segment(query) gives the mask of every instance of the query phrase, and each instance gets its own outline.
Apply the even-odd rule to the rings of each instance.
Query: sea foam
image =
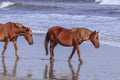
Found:
[[[10,6],[16,4],[14,2],[6,1],[7,2],[2,2],[0,5],[1,10],[2,9]]]
[[[100,2],[100,4],[107,5],[120,5],[120,0],[100,0],[102,1],[99,0]],[[97,1],[99,1],[97,0],[95,0]]]

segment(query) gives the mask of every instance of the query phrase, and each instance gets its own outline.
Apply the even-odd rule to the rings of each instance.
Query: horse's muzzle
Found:
[[[101,46],[97,45],[99,46],[95,46],[95,48],[99,48]]]
[[[33,43],[34,42],[30,42],[29,45],[32,45]]]

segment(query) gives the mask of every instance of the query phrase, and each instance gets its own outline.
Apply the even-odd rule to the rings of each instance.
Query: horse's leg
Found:
[[[54,60],[54,49],[57,44],[57,41],[56,43],[53,39],[51,42],[50,40],[50,60]]]
[[[52,41],[50,41],[50,60],[53,60],[54,54],[53,52],[54,48],[54,42]]]
[[[78,53],[78,57],[80,62],[83,63],[82,58],[81,60],[80,52],[79,45],[76,45],[77,53]]]
[[[4,43],[4,48],[2,52],[2,56],[5,56],[5,52],[7,48],[9,41],[10,40],[6,40],[5,45]]]
[[[75,53],[76,48],[74,46],[71,54],[69,57],[68,61],[71,61],[72,58],[74,53]]]
[[[15,50],[15,54],[18,60],[20,58],[18,54],[18,51],[17,40],[14,40],[13,42]]]
[[[54,48],[57,46],[57,42],[54,42],[53,47],[53,57],[54,55]]]

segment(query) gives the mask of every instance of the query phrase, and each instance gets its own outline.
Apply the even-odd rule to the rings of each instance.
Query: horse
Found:
[[[83,27],[81,28],[74,28],[70,29],[64,28],[60,26],[54,26],[51,28],[49,28],[46,34],[45,41],[44,39],[44,44],[46,52],[46,55],[48,55],[48,45],[50,40],[50,46],[49,51],[50,49],[50,60],[54,60],[54,49],[57,45],[58,44],[62,45],[63,46],[67,46],[65,47],[69,46],[73,46],[72,52],[69,57],[68,61],[71,61],[72,58],[76,50],[77,50],[78,57],[80,62],[82,63],[83,62],[81,58],[80,53],[79,45],[83,42],[89,40],[90,40],[95,47],[95,48],[99,48],[99,37],[98,33],[100,33],[95,30],[96,31],[92,31],[88,29]]]
[[[9,42],[12,41],[14,45],[15,49],[15,54],[18,60],[20,58],[18,54],[17,37],[18,38],[20,36],[24,36],[24,37],[31,46],[33,43],[33,41],[32,32],[30,28],[26,27],[20,23],[10,22],[9,22],[5,24],[0,24],[0,40],[1,42],[5,42],[4,47],[2,52],[2,56],[5,56],[5,52],[7,48]]]

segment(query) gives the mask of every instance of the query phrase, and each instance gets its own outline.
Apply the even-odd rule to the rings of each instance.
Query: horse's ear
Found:
[[[95,29],[94,33],[98,32],[96,31]]]
[[[93,36],[96,32],[96,30],[92,32],[92,34]]]
[[[94,32],[98,34],[100,32],[98,31]]]
[[[15,23],[17,28],[22,28],[22,24],[18,23]]]
[[[92,32],[91,35],[95,35],[96,33],[100,33],[98,32],[96,30]]]

